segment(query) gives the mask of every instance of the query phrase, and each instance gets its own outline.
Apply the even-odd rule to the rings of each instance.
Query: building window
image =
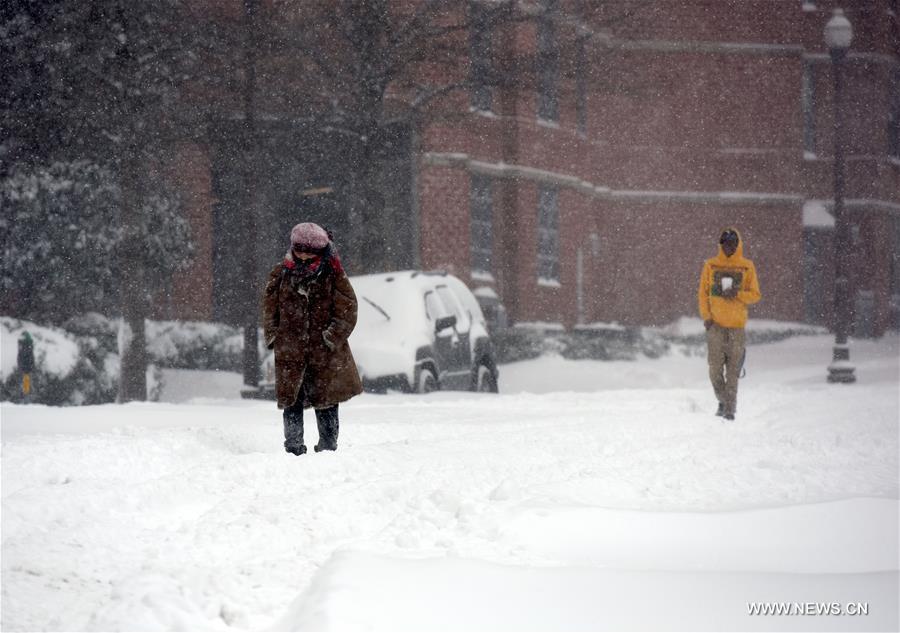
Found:
[[[543,0],[543,11],[538,21],[537,30],[537,39],[538,107],[538,117],[546,121],[557,122],[559,117],[558,77],[559,73],[559,49],[556,37],[556,29],[555,25],[557,0]]]
[[[577,132],[582,135],[586,135],[587,131],[587,67],[586,48],[587,36],[579,36],[576,43],[575,60],[576,85],[575,90],[576,122]]]
[[[803,146],[804,152],[813,155],[816,153],[816,96],[815,87],[816,81],[815,66],[811,60],[804,60],[802,78],[802,91],[801,95],[802,101],[803,131]]]
[[[555,187],[541,186],[539,190],[538,213],[538,233],[537,270],[539,283],[559,283],[559,222],[558,191]]]
[[[471,108],[481,111],[491,111],[493,98],[491,81],[492,81],[493,60],[492,31],[487,8],[478,0],[472,0],[469,4],[470,30],[469,50],[470,62]]]
[[[471,263],[473,275],[491,275],[493,268],[492,264],[493,252],[493,223],[492,184],[490,178],[477,174],[471,174],[470,204],[471,210]]]
[[[900,159],[900,69],[893,69],[891,73],[890,100],[890,106],[887,125],[888,153],[891,158]]]

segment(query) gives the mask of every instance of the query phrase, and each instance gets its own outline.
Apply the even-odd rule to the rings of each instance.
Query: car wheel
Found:
[[[423,368],[420,372],[417,387],[417,393],[428,393],[436,391],[439,389],[437,378],[431,370]]]
[[[484,365],[478,365],[474,391],[488,393],[498,393],[498,388],[496,382],[490,370]]]

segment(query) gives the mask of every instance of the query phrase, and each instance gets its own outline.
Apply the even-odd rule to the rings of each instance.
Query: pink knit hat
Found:
[[[291,232],[291,241],[292,247],[299,247],[300,250],[309,251],[319,251],[325,248],[329,242],[329,237],[326,231],[320,226],[314,223],[307,222],[298,224],[294,226]]]

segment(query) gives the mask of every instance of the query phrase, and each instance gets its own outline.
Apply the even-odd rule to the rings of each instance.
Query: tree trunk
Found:
[[[259,0],[243,0],[247,32],[245,56],[246,74],[243,88],[244,122],[244,161],[245,169],[244,178],[243,231],[243,286],[244,321],[243,376],[245,385],[256,387],[259,382],[258,330],[259,320],[258,300],[259,296],[256,251],[257,246],[256,207],[257,182],[255,161],[253,157],[257,144],[255,103],[256,81],[256,47],[258,43]]]
[[[140,191],[136,161],[127,161],[122,167],[122,218],[125,241],[125,249],[119,256],[121,286],[120,295],[122,318],[119,335],[120,373],[118,399],[119,403],[147,400],[147,355],[145,329],[147,302],[140,254],[131,252],[131,248],[141,248],[138,243]]]
[[[118,397],[118,402],[141,401],[147,400],[147,355],[145,331],[145,320],[143,311],[139,306],[140,302],[127,302],[123,303],[123,320],[120,327],[119,340],[119,348],[121,361]]]

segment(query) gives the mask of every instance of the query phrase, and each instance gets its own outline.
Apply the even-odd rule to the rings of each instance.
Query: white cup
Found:
[[[733,277],[726,276],[721,278],[721,285],[723,290],[730,290],[733,285]]]

